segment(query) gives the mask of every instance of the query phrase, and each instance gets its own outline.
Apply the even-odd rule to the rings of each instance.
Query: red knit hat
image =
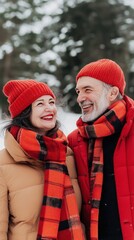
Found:
[[[7,82],[3,88],[3,92],[8,98],[9,106],[9,110],[12,118],[16,117],[18,115],[26,108],[30,105],[38,98],[44,95],[49,95],[55,98],[55,96],[51,89],[48,86],[48,85],[42,82],[36,82],[38,81],[27,79],[29,80],[12,80]]]
[[[109,59],[100,59],[100,60],[93,62],[90,63],[84,66],[79,72],[76,77],[77,82],[79,78],[85,76],[91,77],[106,83],[107,84],[118,87],[120,92],[123,96],[124,92],[124,90],[126,85],[124,73],[123,72],[119,65],[115,62]]]

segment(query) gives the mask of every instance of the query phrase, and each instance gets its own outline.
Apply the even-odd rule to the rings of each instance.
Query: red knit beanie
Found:
[[[26,108],[30,105],[38,98],[44,95],[49,95],[55,98],[55,96],[51,89],[48,86],[48,85],[42,82],[36,82],[38,81],[27,79],[29,80],[12,80],[7,82],[3,88],[3,93],[8,97],[9,107],[9,111],[11,115],[12,118],[16,117],[18,115]]]
[[[109,59],[100,59],[100,60],[93,62],[90,63],[84,66],[79,72],[76,77],[77,82],[79,78],[85,76],[91,77],[101,81],[107,84],[118,87],[120,92],[123,96],[124,92],[124,90],[126,85],[124,73],[123,72],[119,65],[115,62]]]

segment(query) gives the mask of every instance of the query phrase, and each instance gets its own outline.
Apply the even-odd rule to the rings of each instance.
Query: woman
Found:
[[[7,126],[5,136],[5,149],[0,151],[0,240],[47,240],[51,239],[66,240],[83,240],[84,238],[79,218],[78,209],[72,185],[73,182],[79,206],[81,201],[80,191],[76,179],[71,182],[66,165],[67,161],[68,168],[72,178],[76,177],[73,156],[69,155],[67,160],[66,159],[67,142],[63,132],[60,131],[58,123],[56,119],[57,115],[57,111],[55,103],[55,96],[51,89],[46,84],[32,80],[11,80],[3,87],[3,93],[7,96],[9,104],[9,111],[11,115],[11,123]]]

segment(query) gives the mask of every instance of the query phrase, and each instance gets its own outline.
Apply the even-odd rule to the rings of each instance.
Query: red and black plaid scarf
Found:
[[[125,120],[126,110],[126,105],[124,101],[120,100],[109,107],[108,111],[103,115],[99,118],[92,124],[83,123],[81,119],[81,118],[77,121],[77,125],[80,133],[83,137],[88,139],[89,143],[88,152],[89,157],[88,162],[89,166],[90,182],[90,194],[91,212],[89,217],[90,219],[90,226],[89,239],[92,240],[98,240],[98,226],[99,212],[99,208],[101,196],[103,180],[103,151],[102,142],[104,137],[111,135],[121,130],[122,127]]]
[[[56,137],[52,138],[45,136],[40,135],[33,131],[22,128],[14,127],[9,131],[12,133],[28,156],[36,160],[40,160],[44,162],[44,193],[42,207],[40,217],[37,240],[56,240],[84,240],[83,234],[79,217],[77,205],[75,196],[74,192],[65,161],[66,159],[66,152],[67,144],[66,139],[64,135],[61,131],[57,131]]]

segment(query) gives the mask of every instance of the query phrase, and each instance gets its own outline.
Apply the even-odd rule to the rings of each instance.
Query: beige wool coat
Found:
[[[26,155],[12,135],[7,131],[5,137],[5,149],[0,151],[0,240],[36,240],[38,229],[39,218],[42,202],[43,194],[43,190],[44,176],[43,171],[29,166],[19,162],[29,162],[31,159],[26,156]],[[72,180],[75,190],[77,196],[78,194],[78,200],[79,208],[80,210],[81,200],[78,184],[77,186],[76,174],[74,167],[73,156],[69,154],[71,153],[69,149],[67,160],[67,163],[70,169],[69,172],[71,175]]]

